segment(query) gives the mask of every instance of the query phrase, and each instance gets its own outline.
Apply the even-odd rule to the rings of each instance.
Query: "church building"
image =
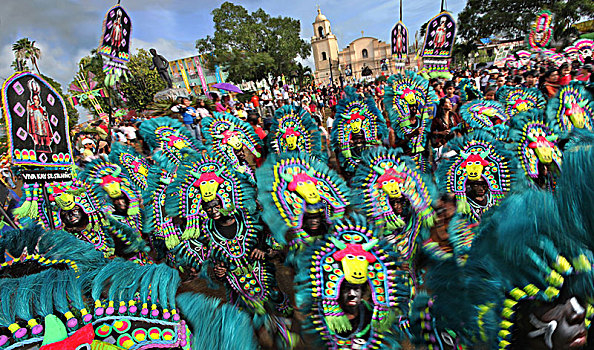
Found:
[[[392,74],[395,70],[391,55],[390,45],[375,38],[363,36],[353,41],[344,50],[339,51],[337,38],[331,31],[330,21],[318,9],[318,13],[313,24],[314,35],[311,39],[312,51],[315,64],[315,83],[319,85],[327,85],[331,81],[336,85],[341,85],[341,81],[346,84],[365,79],[374,79],[382,74],[387,76]]]

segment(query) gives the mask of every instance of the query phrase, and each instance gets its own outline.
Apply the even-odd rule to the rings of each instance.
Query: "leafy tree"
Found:
[[[536,13],[543,9],[549,9],[554,15],[553,25],[555,29],[555,40],[562,42],[562,38],[568,37],[571,32],[571,26],[576,22],[582,19],[593,18],[594,10],[594,2],[590,0],[468,0],[466,6],[458,16],[459,34],[464,41],[475,41],[481,38],[489,37],[493,34],[510,39],[520,39],[525,37],[530,30],[531,23],[536,19]]]
[[[229,74],[229,80],[238,83],[245,81],[258,81],[264,79],[271,85],[275,78],[284,75],[290,76],[291,72],[295,70],[296,66],[295,60],[298,56],[304,58],[309,56],[311,49],[309,44],[300,37],[300,21],[289,17],[272,17],[262,9],[249,13],[244,7],[226,2],[212,12],[215,25],[215,33],[213,37],[209,36],[196,42],[196,48],[202,53],[211,54],[212,58],[208,60],[209,68],[218,65]]]
[[[23,38],[18,40],[14,45],[13,43],[12,49],[15,55],[15,65],[18,71],[25,70],[26,66],[26,61],[30,61],[33,66],[37,71],[37,73],[41,75],[37,62],[41,55],[41,50],[35,46],[35,41],[31,41],[27,38]]]
[[[44,75],[41,75],[43,79],[47,81],[63,98],[68,115],[70,128],[71,128],[78,124],[79,116],[78,112],[67,99],[71,96],[63,92],[61,84],[49,77]]]
[[[156,70],[151,70],[152,60],[152,55],[147,51],[143,49],[139,49],[136,54],[132,55],[128,64],[129,73],[130,77],[128,81],[120,81],[120,89],[126,99],[126,104],[129,109],[143,110],[153,103],[153,98],[156,93],[166,88],[166,83],[160,77]]]

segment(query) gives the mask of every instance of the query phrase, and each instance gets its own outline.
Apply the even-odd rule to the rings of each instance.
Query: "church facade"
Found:
[[[318,13],[313,24],[314,35],[311,39],[312,51],[315,67],[314,77],[316,85],[327,85],[331,82],[336,85],[346,84],[366,79],[374,79],[382,74],[386,76],[392,74],[395,70],[391,55],[390,45],[375,38],[363,36],[353,41],[343,50],[339,51],[337,38],[331,31],[330,21],[318,9]]]

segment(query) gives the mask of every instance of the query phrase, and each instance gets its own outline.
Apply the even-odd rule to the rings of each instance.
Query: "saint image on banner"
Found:
[[[30,91],[30,98],[27,102],[27,130],[33,141],[35,151],[39,153],[40,152],[51,153],[52,133],[46,109],[42,104],[40,95],[41,91],[41,87],[34,79],[30,79],[27,83]]]
[[[2,108],[6,121],[9,146],[9,154],[12,159],[12,163],[17,166],[30,166],[65,167],[72,165],[72,153],[69,134],[68,117],[63,99],[60,94],[43,79],[32,72],[21,72],[13,74],[4,84],[2,90]]]
[[[392,55],[395,55],[397,59],[402,60],[407,56],[408,52],[408,31],[406,27],[402,22],[398,22],[392,30],[391,41]]]
[[[445,59],[451,57],[451,55],[455,39],[456,31],[456,24],[453,18],[449,12],[444,11],[433,18],[428,24],[422,54],[423,58],[443,58]]]
[[[130,18],[122,6],[116,5],[107,12],[104,22],[103,29],[103,34],[101,40],[101,44],[99,48],[99,53],[117,62],[124,63],[129,61],[130,56],[129,51],[130,47],[131,27],[131,20]]]

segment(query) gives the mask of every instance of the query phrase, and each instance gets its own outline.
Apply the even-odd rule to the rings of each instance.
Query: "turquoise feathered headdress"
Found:
[[[513,119],[518,114],[534,108],[543,110],[546,105],[546,100],[543,94],[537,88],[513,87],[503,86],[497,90],[496,99],[504,105],[506,113],[509,119]]]
[[[586,129],[590,131],[594,131],[594,99],[590,93],[586,90],[584,84],[580,82],[574,81],[567,85],[561,87],[556,95],[548,101],[546,111],[547,117],[551,119],[555,119],[560,126],[561,130],[566,131],[570,131],[575,128],[582,129]]]
[[[516,168],[515,157],[498,141],[488,132],[481,130],[475,130],[474,132],[463,137],[451,139],[447,145],[447,151],[454,151],[456,154],[441,162],[435,174],[438,187],[441,193],[450,193],[456,196],[458,211],[469,214],[474,221],[479,221],[481,215],[472,211],[466,196],[468,180],[485,180],[495,205],[510,191],[514,172]]]
[[[138,191],[144,191],[147,187],[147,181],[148,171],[151,165],[147,159],[141,155],[133,148],[122,144],[118,142],[113,144],[110,152],[109,159],[112,163],[116,164],[121,167],[122,172],[130,181],[133,186],[135,186]]]
[[[397,256],[386,241],[378,241],[378,231],[361,216],[355,215],[351,218],[335,222],[332,232],[300,255],[298,262],[299,272],[295,278],[297,285],[302,286],[296,296],[297,305],[309,316],[303,326],[304,331],[316,335],[321,343],[325,344],[327,349],[351,348],[354,343],[366,348],[388,349],[398,345],[395,338],[399,335],[395,321],[398,314],[407,313],[410,299],[410,291],[404,271],[398,270]],[[354,330],[340,305],[341,287],[346,282],[357,285],[363,285],[370,290],[370,302],[361,301],[365,311],[374,315],[370,323],[348,337],[341,337],[336,334]]]
[[[302,243],[310,238],[302,229],[304,215],[309,205],[323,210],[326,221],[330,223],[344,215],[347,207],[350,203],[350,190],[343,179],[323,162],[307,154],[294,152],[275,155],[271,154],[263,165],[257,170],[258,184],[258,199],[264,209],[262,216],[269,227],[273,228],[272,233],[277,243],[293,245]],[[288,242],[285,235],[290,230],[291,237]]]
[[[434,212],[431,206],[433,197],[437,192],[431,180],[424,179],[416,165],[409,157],[401,157],[401,151],[381,147],[365,151],[351,185],[355,189],[354,202],[364,210],[367,217],[375,222],[377,226],[385,230],[384,234],[396,234],[396,248],[404,259],[409,259],[415,250],[415,245],[420,233],[424,240],[428,237],[427,227],[433,225]],[[400,198],[405,197],[413,213],[409,222],[405,222],[402,217],[394,212],[390,203],[390,198]]]
[[[536,109],[532,110],[518,114],[511,121],[511,128],[509,132],[509,139],[511,142],[508,146],[515,154],[524,173],[529,178],[535,179],[542,176],[548,176],[557,177],[562,164],[562,151],[558,144],[563,135],[556,120],[547,118],[544,114],[542,110]],[[553,164],[556,166],[550,169],[552,174],[541,174],[539,171],[539,162],[543,165]],[[554,189],[554,180],[548,184],[547,188]]]
[[[197,139],[192,136],[182,123],[177,120],[167,117],[159,117],[144,121],[140,125],[139,132],[144,141],[153,152],[152,157],[154,161],[162,167],[171,171],[183,160],[186,155],[200,152],[205,149]]]
[[[365,148],[373,147],[382,143],[388,136],[388,132],[385,120],[376,105],[372,97],[368,96],[364,98],[356,94],[356,90],[350,86],[344,89],[346,96],[337,103],[336,110],[336,114],[331,133],[331,141],[332,147],[337,153],[338,159],[343,169],[348,172],[353,173],[355,170],[359,161],[358,156],[353,154],[350,144],[354,130],[359,130],[363,133],[365,142]]]
[[[321,136],[320,130],[308,111],[301,107],[297,107],[293,105],[285,105],[275,111],[275,117],[273,118],[269,137],[269,147],[273,153],[281,153],[293,151],[306,153],[314,156],[323,161],[327,160],[327,153],[322,151]]]
[[[482,92],[475,87],[473,83],[474,81],[473,79],[465,78],[459,82],[457,89],[460,91],[460,97],[463,102],[467,102],[472,101],[476,99],[481,99],[483,96]]]

